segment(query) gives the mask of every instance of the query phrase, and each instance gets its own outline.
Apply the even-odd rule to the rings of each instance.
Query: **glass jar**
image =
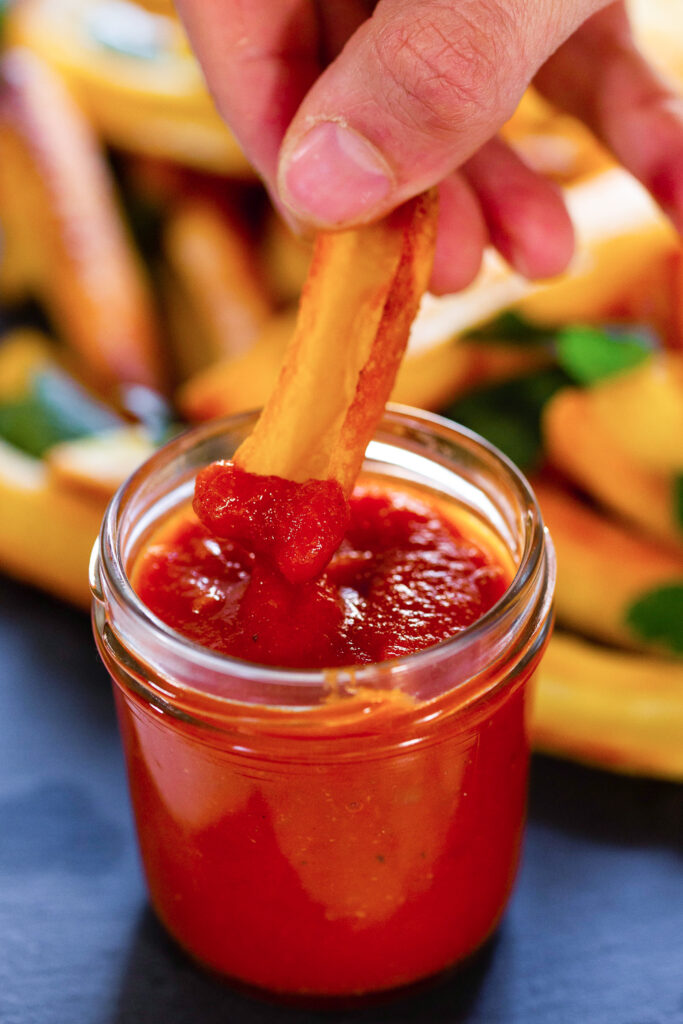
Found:
[[[492,933],[504,909],[516,872],[524,820],[529,749],[525,713],[528,685],[549,635],[555,570],[553,550],[529,485],[509,461],[483,440],[439,417],[409,409],[390,408],[367,451],[366,470],[391,482],[421,488],[475,520],[508,551],[517,573],[503,598],[476,623],[436,646],[387,663],[323,671],[268,668],[222,655],[187,640],[154,616],[133,591],[128,576],[134,560],[160,522],[190,499],[196,470],[217,458],[229,458],[254,425],[253,415],[204,425],[174,440],[145,463],[112,499],[90,567],[97,646],[113,680],[142,858],[154,908],[171,934],[200,963],[240,982],[276,993],[342,996],[398,987],[440,972],[472,953]]]

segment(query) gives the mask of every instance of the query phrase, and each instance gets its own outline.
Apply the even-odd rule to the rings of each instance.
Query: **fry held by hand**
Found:
[[[213,533],[265,543],[282,573],[293,583],[318,574],[343,537],[347,514],[346,501],[362,464],[365,451],[391,391],[409,331],[431,271],[436,227],[436,196],[431,193],[408,202],[380,223],[341,233],[320,236],[302,297],[297,324],[276,386],[254,430],[234,455],[234,464],[217,464],[202,471],[196,480],[195,510]],[[247,474],[262,478],[262,490],[247,479]],[[315,522],[315,544],[311,544],[311,522]],[[274,514],[273,501],[281,506]]]

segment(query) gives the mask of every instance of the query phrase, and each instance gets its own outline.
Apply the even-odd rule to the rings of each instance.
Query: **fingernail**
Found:
[[[382,155],[369,141],[355,131],[335,122],[321,122],[312,127],[289,153],[284,154],[280,172],[280,191],[284,202],[300,220],[314,222],[321,227],[333,227],[365,219],[381,206],[391,189],[393,184],[390,170]]]

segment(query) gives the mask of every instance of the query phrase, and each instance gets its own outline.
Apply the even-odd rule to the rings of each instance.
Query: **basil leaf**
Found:
[[[444,412],[447,416],[482,435],[501,450],[523,470],[534,469],[542,459],[542,445],[541,416],[543,408],[555,392],[571,383],[566,374],[558,368],[548,368],[491,385],[463,396],[451,404]]]
[[[626,333],[585,325],[572,325],[559,331],[556,347],[558,363],[573,380],[582,385],[590,385],[613,375],[638,366],[650,357],[653,345],[649,336],[641,336],[635,333]]]
[[[654,589],[639,597],[629,608],[626,617],[626,623],[639,638],[661,644],[673,652],[683,655],[683,581]]]
[[[480,327],[472,329],[463,336],[467,339],[485,342],[508,342],[520,345],[539,345],[548,343],[553,337],[555,333],[554,329],[532,323],[514,311],[507,311]]]
[[[67,374],[59,370],[49,369],[35,373],[30,391],[21,397],[0,404],[0,436],[24,452],[35,457],[41,457],[47,449],[60,442],[92,435],[121,425],[122,421],[114,412],[91,396]]]

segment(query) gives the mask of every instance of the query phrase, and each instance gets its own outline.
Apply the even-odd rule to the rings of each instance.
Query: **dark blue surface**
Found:
[[[109,684],[94,651],[87,617],[0,577],[0,1024],[293,1024],[320,1020],[507,1024],[683,1024],[683,786],[616,777],[543,758],[534,761],[529,826],[521,875],[508,915],[496,939],[467,971],[427,991],[373,1008],[329,1014],[272,1006],[235,993],[200,972],[176,950],[148,911],[136,852]]]

